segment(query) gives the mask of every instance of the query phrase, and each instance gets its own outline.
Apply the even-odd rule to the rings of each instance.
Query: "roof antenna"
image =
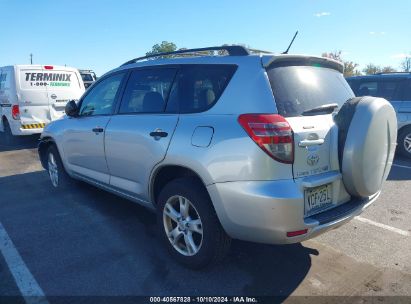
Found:
[[[281,53],[284,54],[288,54],[289,50],[291,47],[298,33],[298,32],[297,30],[291,42],[285,52]]]

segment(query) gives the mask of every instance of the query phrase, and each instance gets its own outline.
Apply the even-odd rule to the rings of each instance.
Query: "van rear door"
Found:
[[[84,92],[84,86],[79,73],[77,69],[65,67],[49,66],[44,66],[42,81],[46,84],[47,94],[49,105],[50,117],[51,121],[55,120],[63,116],[65,107],[69,100],[78,100]]]
[[[17,93],[21,124],[23,125],[40,124],[47,124],[50,120],[48,95],[47,93],[46,86],[43,81],[38,81],[38,75],[43,75],[43,67],[39,65],[28,65],[26,66],[17,66],[16,70],[18,86]]]

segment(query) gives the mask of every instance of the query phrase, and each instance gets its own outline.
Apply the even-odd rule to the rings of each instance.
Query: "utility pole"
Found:
[[[32,61],[33,56],[32,52],[31,54],[30,52],[30,64],[33,64],[33,59]]]

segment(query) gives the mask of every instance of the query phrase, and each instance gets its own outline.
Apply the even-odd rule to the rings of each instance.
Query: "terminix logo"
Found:
[[[61,73],[25,73],[26,77],[25,80],[28,81],[65,81],[70,82],[71,74]]]

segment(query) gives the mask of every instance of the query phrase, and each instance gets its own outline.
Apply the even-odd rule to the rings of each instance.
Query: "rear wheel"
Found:
[[[72,185],[72,179],[66,172],[63,166],[60,156],[56,147],[53,143],[47,150],[47,169],[50,179],[52,186],[56,189],[63,189],[68,187]]]
[[[400,154],[406,157],[411,158],[411,126],[406,127],[400,131],[398,139],[398,150]]]
[[[223,229],[218,219],[209,197],[206,191],[202,185],[194,179],[186,178],[181,178],[170,182],[163,189],[159,195],[157,213],[158,228],[162,239],[172,256],[180,263],[190,268],[199,269],[211,264],[216,263],[223,259],[229,249],[231,241]]]
[[[4,143],[6,145],[12,145],[16,143],[17,142],[17,138],[13,135],[9,124],[7,119],[4,119],[3,121],[4,135],[3,133]]]

